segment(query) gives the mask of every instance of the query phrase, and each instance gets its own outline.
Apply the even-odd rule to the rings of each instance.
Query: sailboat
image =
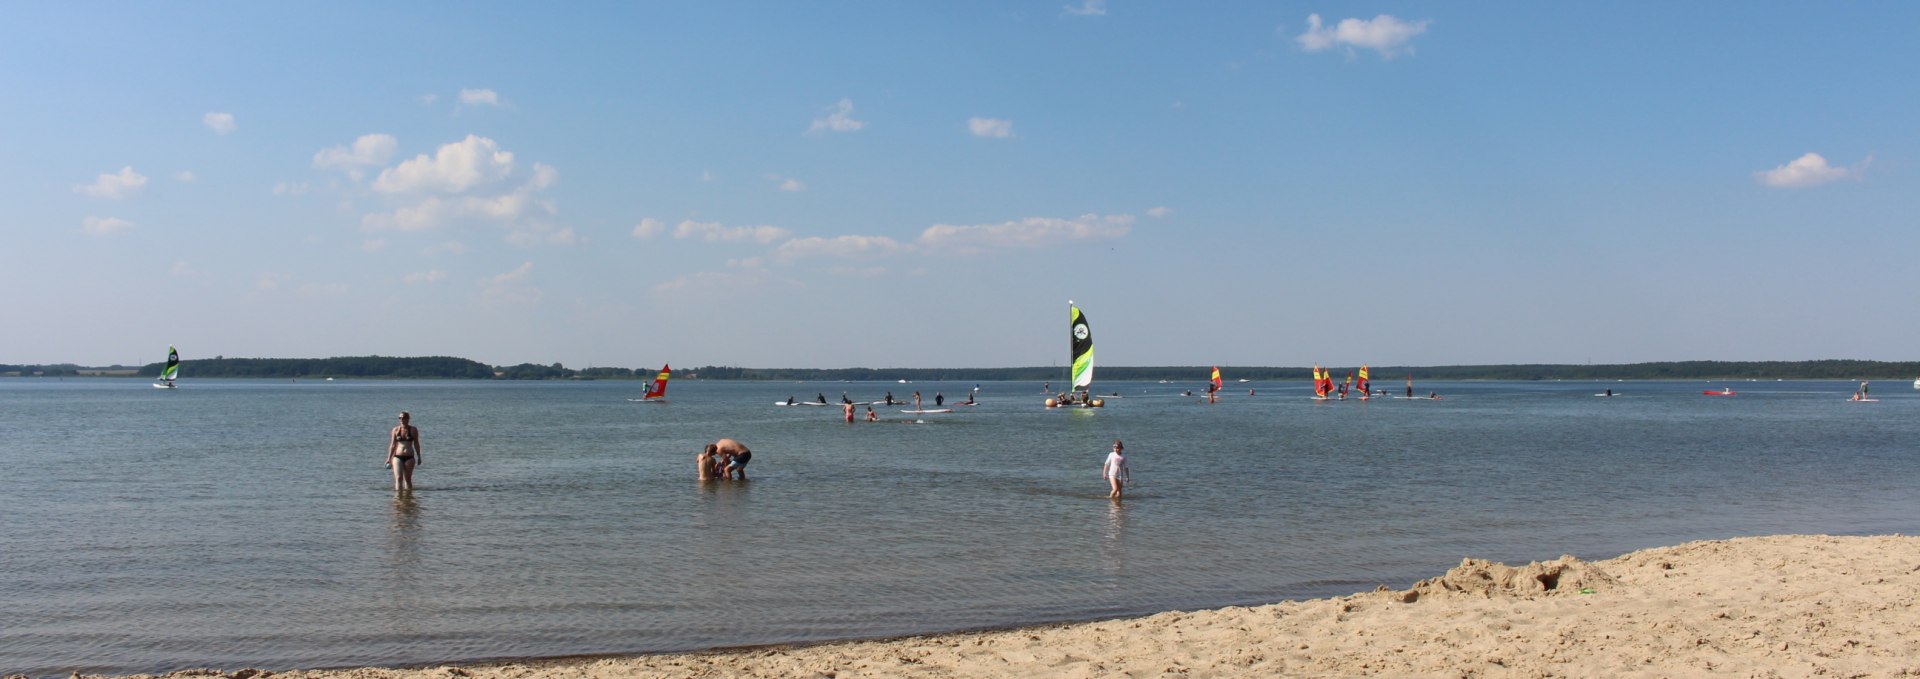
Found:
[[[627,399],[634,402],[665,402],[666,387],[670,376],[670,364],[664,364],[641,399]]]
[[[161,382],[152,384],[154,388],[165,389],[176,389],[175,381],[178,377],[180,360],[176,349],[170,345],[167,361],[160,374]]]
[[[1047,402],[1048,407],[1074,403],[1087,407],[1102,407],[1105,401],[1091,397],[1090,388],[1094,370],[1094,356],[1090,330],[1084,314],[1070,299],[1070,380],[1072,392],[1060,400],[1049,398]]]

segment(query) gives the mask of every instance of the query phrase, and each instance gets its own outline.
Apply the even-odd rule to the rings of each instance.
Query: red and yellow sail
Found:
[[[647,399],[663,398],[666,390],[667,383],[670,377],[670,364],[663,364],[662,368],[644,396]]]
[[[1214,366],[1211,371],[1210,383],[1212,391],[1219,391],[1222,387],[1222,379],[1220,371],[1218,367]]]

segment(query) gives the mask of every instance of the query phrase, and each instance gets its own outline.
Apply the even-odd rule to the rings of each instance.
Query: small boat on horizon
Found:
[[[1707,390],[1702,392],[1703,395],[1714,396],[1735,396],[1736,392],[1729,387],[1719,391]]]

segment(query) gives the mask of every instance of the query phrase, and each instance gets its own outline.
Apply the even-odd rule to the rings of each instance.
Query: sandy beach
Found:
[[[372,679],[583,677],[617,679],[651,677],[1021,677],[1274,676],[1563,677],[1780,676],[1891,677],[1920,675],[1920,537],[1769,536],[1694,543],[1643,550],[1605,561],[1586,562],[1570,557],[1515,567],[1468,558],[1452,570],[1404,589],[1388,588],[1334,598],[998,631],[664,655],[538,660],[393,669],[371,668],[275,672],[241,670],[224,673],[231,678]],[[179,672],[170,676],[219,675],[212,670]]]

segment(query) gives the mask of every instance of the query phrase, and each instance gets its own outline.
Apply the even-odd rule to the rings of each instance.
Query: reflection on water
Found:
[[[895,635],[1347,593],[1432,576],[1469,555],[1506,561],[1610,555],[1641,547],[1741,534],[1920,531],[1919,394],[1890,394],[1870,406],[1845,403],[1853,383],[1753,384],[1735,398],[1700,398],[1698,383],[1636,384],[1625,398],[1597,398],[1594,384],[1434,383],[1447,400],[1309,403],[1304,386],[1261,384],[1257,394],[1200,406],[1172,385],[1112,384],[1125,395],[1101,409],[1044,410],[1031,384],[983,383],[978,406],[919,419],[885,410],[882,423],[843,423],[837,408],[769,408],[792,384],[687,381],[669,406],[629,404],[636,383],[352,382],[296,384],[209,380],[158,394],[141,380],[0,380],[0,549],[1,671],[63,676],[74,669],[128,673],[208,666],[285,668],[680,649]],[[368,469],[397,406],[437,440],[430,489],[400,494]],[[687,484],[698,445],[726,435],[754,447],[753,480]],[[1139,449],[1125,502],[1112,501],[1096,470],[1116,437]],[[215,484],[207,469],[234,464],[236,436],[272,453],[247,458],[259,479],[302,479],[301,484]],[[868,401],[896,385],[851,383],[830,387]],[[64,423],[91,424],[83,441]]]

